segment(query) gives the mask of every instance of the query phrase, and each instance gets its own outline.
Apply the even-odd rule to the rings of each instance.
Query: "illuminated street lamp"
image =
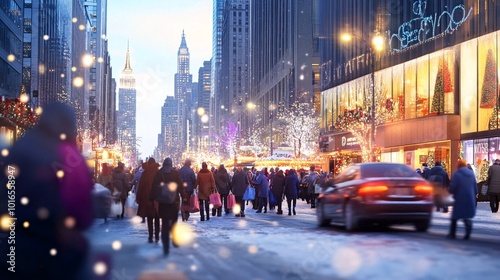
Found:
[[[269,108],[261,107],[266,110],[268,114],[270,122],[270,156],[274,155],[273,154],[273,129],[272,124],[273,126],[273,121],[272,114],[270,110],[271,108],[267,109]],[[247,105],[246,105],[249,110],[254,110],[257,106],[257,105],[251,102],[248,102]]]
[[[371,44],[366,41],[363,37],[357,36],[349,33],[345,33],[341,35],[341,40],[345,42],[349,42],[355,39],[361,41],[369,52],[371,61],[371,91],[372,95],[371,110],[371,129],[370,152],[370,157],[372,162],[376,161],[374,152],[375,142],[375,51],[383,51],[384,39],[378,32],[375,36],[373,36]]]

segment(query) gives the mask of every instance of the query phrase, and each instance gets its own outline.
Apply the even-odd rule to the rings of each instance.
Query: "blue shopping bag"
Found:
[[[269,203],[270,207],[272,207],[277,205],[277,201],[275,196],[272,191],[269,191]]]
[[[251,186],[247,186],[247,188],[243,196],[243,200],[247,201],[256,199],[255,198],[255,188]]]

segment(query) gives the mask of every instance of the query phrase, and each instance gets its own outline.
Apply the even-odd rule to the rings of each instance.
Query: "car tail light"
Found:
[[[374,185],[371,185],[367,186],[361,186],[358,191],[358,194],[362,196],[365,195],[378,195],[383,194],[387,192],[389,188],[386,186]]]
[[[422,185],[418,185],[414,187],[414,189],[415,193],[420,195],[431,196],[433,193],[433,188],[432,186]]]

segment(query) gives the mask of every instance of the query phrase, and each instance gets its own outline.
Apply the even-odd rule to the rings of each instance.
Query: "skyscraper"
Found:
[[[190,119],[191,97],[191,90],[192,76],[190,73],[190,57],[189,50],[187,46],[184,32],[183,30],[181,42],[178,52],[177,63],[177,72],[175,75],[175,84],[174,97],[178,100],[178,104],[179,126],[177,130],[180,142],[176,145],[180,152],[184,151],[187,146],[187,136],[191,121]]]
[[[315,95],[315,89],[319,97],[319,87],[314,87],[314,79],[319,73],[319,53],[317,45],[317,33],[314,14],[316,1],[295,0],[291,1],[281,0],[263,0],[261,1],[251,1],[250,9],[251,19],[251,44],[252,54],[250,62],[250,71],[249,75],[252,79],[250,85],[250,100],[261,107],[259,114],[263,116],[263,126],[269,126],[279,106],[288,106],[297,101],[304,103],[313,103]],[[249,123],[243,122],[242,129],[248,133]],[[270,134],[276,139],[280,134]],[[281,139],[277,139],[272,143],[279,143]]]
[[[220,78],[222,55],[222,36],[224,13],[224,0],[213,0],[213,17],[212,48],[211,71],[211,88],[209,104],[209,131],[208,142],[210,143],[209,147],[214,147],[215,139],[214,135],[216,135],[219,116],[219,112],[217,103],[221,85]]]
[[[221,59],[220,78],[219,76],[220,85],[215,96],[216,104],[215,111],[220,113],[216,113],[216,122],[215,127],[220,128],[216,132],[220,139],[222,135],[222,129],[227,126],[227,121],[237,122],[237,119],[231,118],[230,116],[245,109],[244,102],[248,95],[250,90],[249,59],[250,59],[249,26],[250,15],[249,14],[249,0],[230,0],[225,2],[223,13],[223,25],[221,45],[222,55]],[[218,151],[219,153],[224,151]]]
[[[130,53],[129,48],[127,45],[126,61],[125,66],[120,79],[119,99],[118,120],[118,140],[121,145],[124,158],[125,164],[135,166],[138,158],[136,144],[136,98],[135,77],[132,70],[130,62]]]
[[[10,1],[10,5],[5,2],[0,10],[0,30],[2,30],[2,40],[6,40],[0,44],[0,95],[9,97],[11,98],[19,96],[21,81],[22,42],[20,38],[22,38],[22,13],[23,1],[18,0],[14,1]]]
[[[181,155],[182,150],[179,150],[178,144],[180,140],[178,131],[179,125],[179,119],[180,117],[178,112],[179,104],[178,99],[172,96],[167,96],[161,110],[161,134],[158,145],[158,150],[160,150],[160,158],[171,157],[177,161]]]
[[[196,140],[195,142],[197,146],[195,150],[202,151],[207,151],[209,147],[209,119],[210,121],[209,113],[210,107],[211,83],[211,61],[204,61],[203,67],[199,67],[198,78],[198,94],[197,109],[195,115],[196,121]]]

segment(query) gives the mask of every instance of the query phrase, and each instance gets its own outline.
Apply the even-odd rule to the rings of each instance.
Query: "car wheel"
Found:
[[[417,222],[414,224],[417,231],[422,232],[426,232],[430,226],[430,220],[425,220],[427,221],[423,221]]]
[[[325,216],[323,207],[324,209],[323,203],[322,203],[319,201],[317,201],[316,210],[318,225],[321,227],[327,226],[331,223],[331,219],[327,219]]]
[[[344,217],[345,227],[347,231],[355,231],[359,229],[359,222],[357,217],[356,216],[352,202],[348,201],[345,206]]]

